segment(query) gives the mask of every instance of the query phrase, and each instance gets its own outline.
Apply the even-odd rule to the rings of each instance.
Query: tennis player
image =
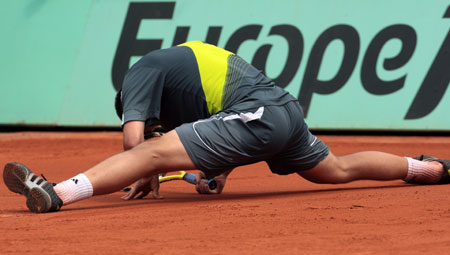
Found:
[[[450,161],[427,156],[411,158],[373,151],[362,152],[343,156],[335,156],[323,142],[309,132],[302,110],[296,98],[281,88],[255,68],[233,53],[202,42],[189,42],[172,48],[153,51],[142,58],[127,72],[122,88],[116,99],[116,110],[122,120],[124,151],[107,159],[95,166],[55,186],[35,174],[20,162],[9,162],[4,169],[4,180],[9,190],[26,196],[28,208],[33,212],[40,213],[58,211],[63,206],[93,196],[111,193],[135,182],[132,190],[123,199],[131,199],[144,196],[153,191],[154,198],[159,198],[157,174],[168,171],[199,169],[197,189],[200,193],[220,193],[224,186],[227,175],[236,167],[265,160],[273,173],[283,175],[296,173],[310,181],[318,183],[345,183],[356,180],[387,180],[402,179],[408,182],[426,184],[449,183]],[[160,124],[170,132],[160,138],[144,142],[144,132],[152,129]],[[206,179],[214,178],[218,184],[217,190],[209,190]]]

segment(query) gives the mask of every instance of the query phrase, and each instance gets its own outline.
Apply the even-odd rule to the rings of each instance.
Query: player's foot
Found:
[[[444,171],[442,176],[440,180],[437,184],[446,184],[450,183],[450,160],[445,160],[439,159],[435,157],[426,155],[420,155],[422,156],[414,157],[414,159],[426,162],[433,162],[433,161],[441,163],[443,165]]]
[[[60,210],[63,203],[56,193],[53,188],[53,184],[38,176],[31,172],[27,167],[20,163],[16,162],[9,162],[4,166],[3,178],[5,183],[10,191],[24,195],[27,199],[26,204],[30,211],[37,213],[43,213],[56,211]]]

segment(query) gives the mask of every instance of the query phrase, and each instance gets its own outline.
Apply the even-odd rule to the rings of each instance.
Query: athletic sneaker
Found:
[[[444,171],[440,181],[436,184],[449,184],[450,182],[450,160],[445,160],[439,159],[435,157],[426,155],[420,155],[422,156],[414,157],[414,159],[421,161],[427,162],[431,162],[435,161],[440,163],[443,165],[444,169]]]
[[[30,211],[37,213],[43,213],[56,211],[60,210],[63,203],[56,193],[53,188],[53,184],[48,182],[44,179],[32,173],[30,169],[18,162],[9,162],[4,166],[3,178],[6,185],[10,191],[24,195],[27,199],[26,204]]]

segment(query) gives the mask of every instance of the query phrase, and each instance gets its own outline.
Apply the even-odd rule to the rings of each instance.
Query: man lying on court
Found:
[[[21,163],[13,162],[6,164],[3,175],[5,183],[10,190],[25,196],[29,210],[38,213],[57,211],[63,206],[92,196],[112,193],[135,182],[131,191],[122,198],[129,200],[136,196],[143,197],[153,190],[153,197],[158,198],[159,183],[157,177],[159,173],[170,171],[199,169],[197,189],[200,193],[221,193],[227,176],[235,167],[266,160],[273,173],[284,175],[296,173],[308,180],[318,183],[345,183],[356,180],[387,180],[402,179],[407,182],[425,184],[450,183],[450,161],[427,156],[415,158],[402,157],[381,152],[369,151],[336,157],[323,142],[310,133],[305,123],[301,107],[296,98],[275,84],[258,70],[231,52],[200,42],[189,42],[172,48],[154,51],[146,55],[127,72],[122,89],[116,99],[116,107],[123,124],[123,143],[125,151],[109,158],[80,174],[55,186],[33,173]],[[144,142],[144,131],[160,124],[170,131],[160,138]],[[218,187],[214,190],[210,190],[204,178],[216,180]]]

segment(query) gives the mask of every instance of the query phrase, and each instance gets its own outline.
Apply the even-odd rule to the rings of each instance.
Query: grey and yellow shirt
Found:
[[[146,121],[146,126],[160,124],[170,130],[184,123],[188,123],[207,118],[225,109],[231,109],[235,105],[249,104],[248,106],[263,105],[267,102],[278,105],[284,104],[295,99],[284,90],[275,86],[273,82],[258,70],[233,53],[209,44],[195,41],[186,43],[170,48],[153,51],[143,57],[129,69],[125,77],[122,90],[123,116],[123,123],[134,120]]]

